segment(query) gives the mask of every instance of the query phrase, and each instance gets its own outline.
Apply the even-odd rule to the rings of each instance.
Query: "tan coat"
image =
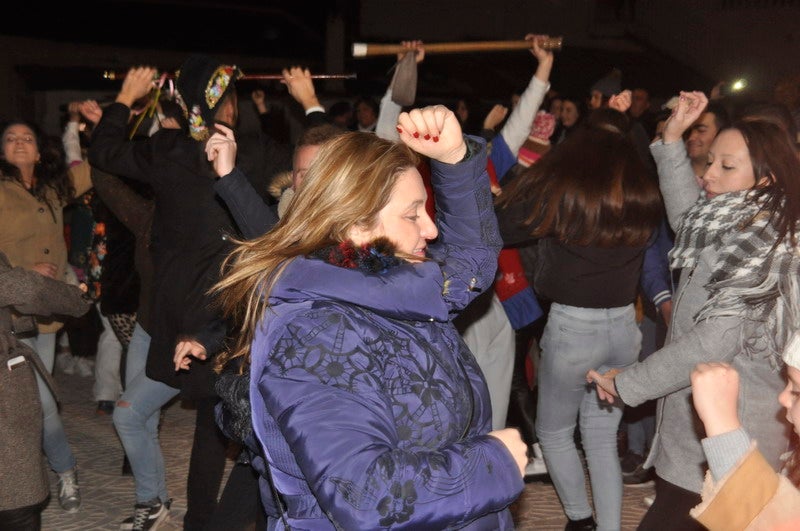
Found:
[[[714,482],[709,471],[706,476],[702,494],[703,502],[690,511],[691,516],[712,531],[787,531],[800,529],[800,492],[786,477],[775,472],[771,466],[753,444],[748,452],[731,471],[718,482]]]
[[[64,235],[63,216],[63,206],[54,206],[53,211],[45,204],[40,202],[23,187],[17,180],[3,179],[0,183],[0,249],[8,258],[12,265],[30,269],[38,262],[48,262],[57,265],[56,279],[67,281],[67,249]],[[77,198],[91,188],[90,169],[89,163],[85,161],[69,169]],[[61,328],[62,323],[46,319],[39,319],[39,333],[53,333]],[[58,204],[54,199],[53,204]]]

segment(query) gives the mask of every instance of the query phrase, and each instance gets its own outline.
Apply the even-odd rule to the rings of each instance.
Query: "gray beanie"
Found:
[[[608,97],[620,93],[622,89],[621,86],[622,71],[617,68],[613,68],[607,75],[596,82],[591,87],[590,92],[599,91],[603,96]]]

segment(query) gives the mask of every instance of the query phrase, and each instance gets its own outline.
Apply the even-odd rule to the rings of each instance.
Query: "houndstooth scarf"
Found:
[[[749,355],[766,357],[777,367],[781,358],[793,365],[799,363],[800,323],[800,253],[787,239],[775,247],[778,234],[770,219],[770,213],[762,211],[758,203],[749,198],[749,191],[721,194],[710,200],[700,200],[683,215],[674,247],[670,254],[670,264],[673,268],[694,266],[704,245],[720,249],[710,279],[706,286],[710,296],[695,318],[695,322],[720,316],[741,316],[744,321],[741,339],[742,349]]]
[[[674,269],[694,267],[702,250],[710,246],[718,248],[723,240],[730,232],[743,228],[758,212],[758,205],[751,201],[746,200],[748,192],[744,191],[717,195],[712,199],[699,199],[689,210],[684,213],[675,237],[675,244],[669,255],[670,267]]]

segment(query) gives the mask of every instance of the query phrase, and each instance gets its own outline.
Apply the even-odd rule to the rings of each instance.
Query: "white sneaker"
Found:
[[[57,355],[55,364],[58,369],[65,374],[70,375],[75,374],[75,363],[76,359],[69,352],[65,352]]]
[[[535,458],[543,459],[543,454],[541,448],[540,443],[537,442],[532,445],[533,453]]]
[[[537,442],[532,445],[532,452],[533,456],[530,458],[525,470],[525,477],[532,476],[546,475],[548,472],[543,456],[540,444]]]
[[[89,359],[85,357],[76,357],[74,363],[75,370],[79,376],[84,377],[90,377],[94,375],[93,366],[93,360]]]
[[[525,477],[534,476],[546,475],[548,473],[546,465],[543,459],[536,457],[531,457],[528,462],[525,469]]]
[[[77,477],[77,470],[74,468],[65,472],[58,474],[58,495],[59,503],[63,510],[69,513],[73,513],[78,511],[81,503],[80,495]]]
[[[645,507],[649,507],[653,505],[655,499],[655,495],[651,496],[645,496],[643,499],[643,504]]]

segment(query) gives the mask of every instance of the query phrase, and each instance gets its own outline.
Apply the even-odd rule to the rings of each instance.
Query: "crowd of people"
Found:
[[[81,370],[94,377],[96,413],[111,416],[125,455],[122,472],[133,475],[132,512],[119,529],[156,530],[169,517],[171,501],[160,442],[160,410],[178,396],[197,411],[187,478],[185,529],[514,529],[510,507],[530,479],[548,474],[564,511],[567,530],[620,530],[624,484],[655,483],[655,495],[638,529],[794,529],[800,527],[800,400],[800,254],[796,251],[800,209],[800,98],[734,97],[688,90],[655,105],[656,89],[630,84],[618,68],[588,87],[551,87],[555,55],[539,44],[548,36],[528,34],[536,69],[517,97],[489,106],[479,123],[474,102],[462,97],[425,106],[413,102],[426,51],[422,41],[405,41],[387,92],[323,103],[307,67],[287,66],[281,80],[304,120],[295,132],[261,88],[244,94],[241,68],[200,53],[187,56],[176,75],[174,92],[160,90],[164,75],[148,65],[130,68],[113,103],[70,102],[62,135],[48,135],[28,120],[8,119],[0,129],[0,355],[4,364],[0,401],[0,529],[38,530],[49,494],[46,464],[58,477],[57,502],[64,511],[81,511],[79,468],[59,413],[53,370]],[[255,130],[240,129],[240,110],[251,104],[259,119]],[[60,349],[71,351],[71,362],[57,363]],[[237,464],[224,474],[233,448]],[[19,470],[31,479],[20,489]]]

